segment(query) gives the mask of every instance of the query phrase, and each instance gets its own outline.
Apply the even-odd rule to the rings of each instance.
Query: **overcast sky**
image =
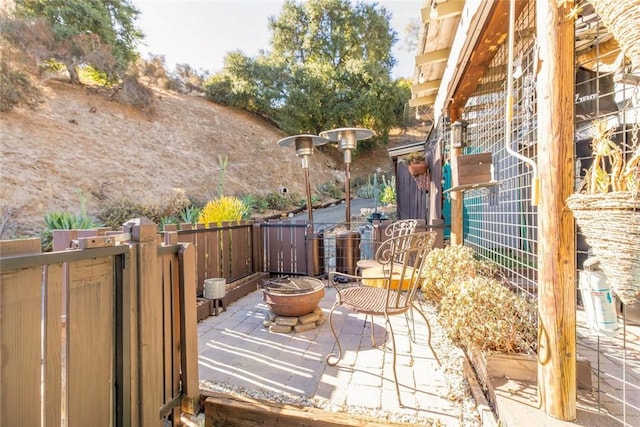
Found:
[[[225,54],[236,49],[251,57],[256,56],[261,49],[268,49],[269,45],[268,16],[279,16],[283,2],[279,0],[133,0],[133,4],[142,12],[138,23],[145,35],[145,42],[140,49],[145,59],[149,53],[164,55],[168,65],[172,70],[176,63],[186,63],[197,69],[203,69],[214,73],[221,70]],[[393,77],[404,77],[413,78],[415,50],[407,51],[402,42],[407,24],[413,19],[419,21],[420,17],[419,12],[424,0],[379,0],[378,4],[386,8],[392,15],[391,25],[398,34],[399,41],[395,45],[393,53],[398,62],[393,71]]]

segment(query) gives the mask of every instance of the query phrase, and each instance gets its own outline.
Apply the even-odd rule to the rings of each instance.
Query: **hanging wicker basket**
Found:
[[[573,194],[567,200],[567,204],[573,213],[577,223],[583,235],[597,257],[611,287],[623,303],[632,304],[638,300],[640,293],[640,195],[635,195],[630,192],[614,192],[601,194]]]
[[[640,70],[640,24],[640,2],[637,0],[589,0],[595,10],[608,30],[617,41],[626,57],[630,59],[633,70]]]

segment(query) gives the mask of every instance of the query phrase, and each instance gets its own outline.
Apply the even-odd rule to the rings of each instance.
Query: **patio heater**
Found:
[[[356,128],[340,128],[321,132],[320,136],[328,139],[332,141],[337,141],[339,150],[343,151],[345,170],[345,213],[346,231],[342,233],[336,234],[336,271],[352,275],[356,274],[357,262],[360,257],[360,233],[356,231],[351,231],[350,192],[350,175],[351,151],[355,149],[357,145],[357,141],[367,139],[373,136],[374,132],[368,129]]]
[[[296,135],[285,138],[278,141],[278,145],[283,146],[295,146],[296,154],[297,156],[302,158],[302,167],[304,171],[308,217],[311,223],[313,220],[311,194],[311,190],[309,176],[309,168],[308,157],[313,154],[313,147],[315,146],[324,145],[330,141],[326,139],[315,135],[302,134],[304,135]]]
[[[332,141],[337,141],[339,150],[343,152],[345,168],[345,217],[347,230],[349,229],[351,216],[350,211],[350,175],[351,153],[357,146],[357,141],[371,138],[375,133],[369,129],[357,128],[339,128],[321,132],[320,136],[328,139]]]

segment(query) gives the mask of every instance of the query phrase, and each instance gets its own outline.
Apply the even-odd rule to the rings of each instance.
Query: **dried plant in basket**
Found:
[[[626,156],[620,147],[610,139],[611,133],[605,119],[593,122],[594,134],[592,145],[594,159],[578,192],[567,198],[567,206],[572,210],[577,223],[591,248],[600,261],[601,266],[615,292],[623,303],[631,304],[637,301],[640,295],[640,146],[636,142],[633,153]],[[634,125],[634,134],[638,131]]]

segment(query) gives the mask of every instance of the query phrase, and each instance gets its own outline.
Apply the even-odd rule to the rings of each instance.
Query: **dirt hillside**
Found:
[[[49,81],[46,88],[47,102],[39,109],[0,113],[0,175],[2,179],[0,190],[0,221],[4,222],[3,239],[35,235],[44,227],[43,218],[48,212],[59,211],[78,212],[84,197],[89,214],[95,215],[104,201],[127,195],[137,200],[157,201],[180,192],[206,200],[217,196],[220,169],[218,155],[227,156],[229,160],[223,183],[224,193],[232,195],[251,193],[266,194],[287,186],[288,191],[304,195],[304,180],[300,161],[291,147],[279,147],[276,142],[287,135],[263,120],[246,112],[218,105],[200,97],[155,90],[155,114],[148,115],[132,107],[113,101],[93,89],[60,81]],[[310,160],[310,172],[312,187],[328,181],[343,182],[342,154],[329,148],[324,152],[317,150]],[[353,160],[352,177],[365,176],[379,166],[386,170],[392,168],[385,148]],[[392,138],[392,146],[421,140],[422,134],[405,132]]]

